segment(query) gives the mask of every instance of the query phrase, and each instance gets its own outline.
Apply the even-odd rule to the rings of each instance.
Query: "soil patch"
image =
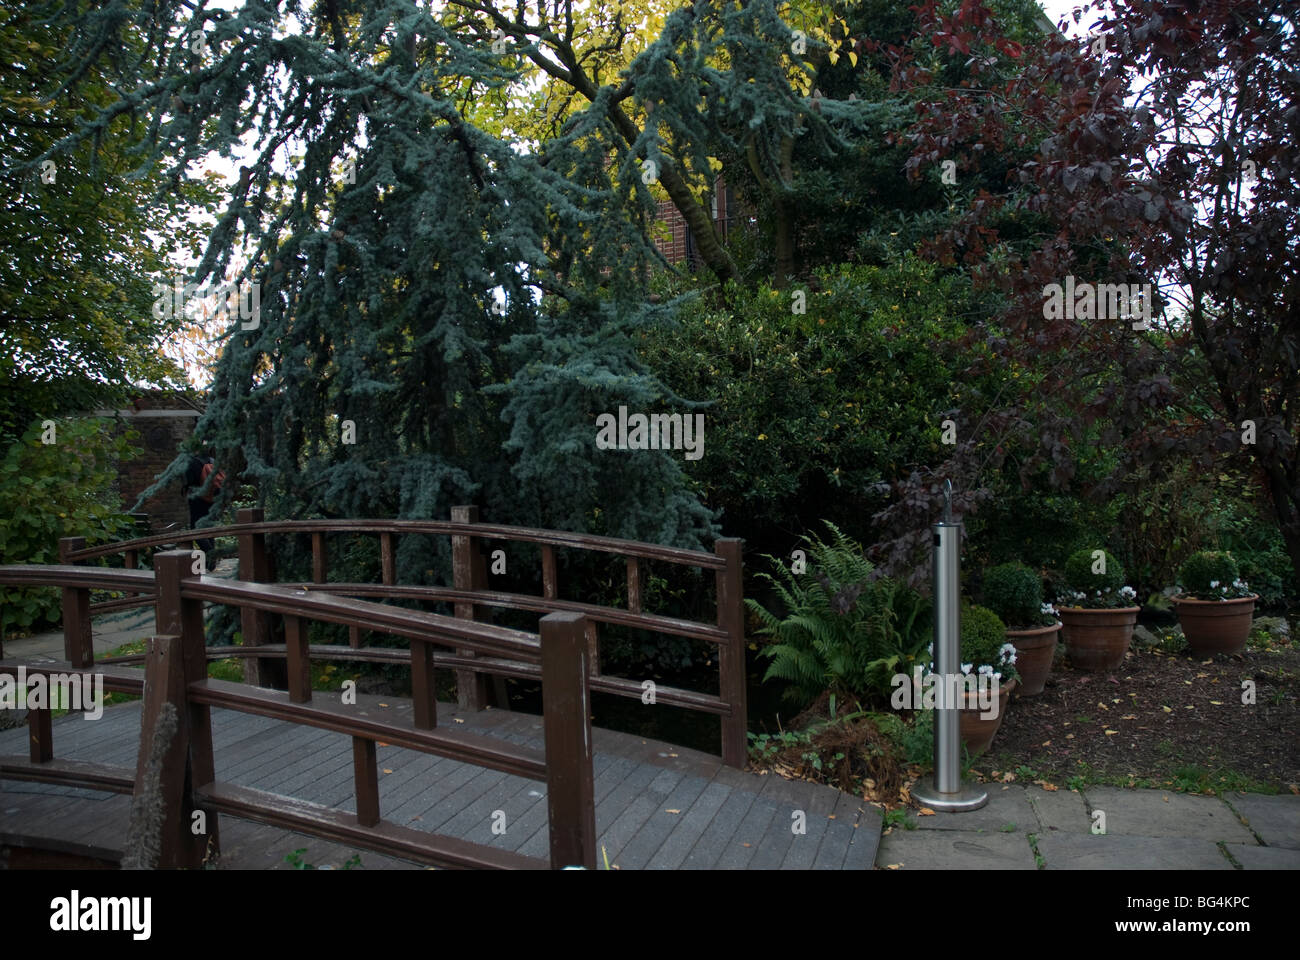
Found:
[[[1300,647],[1295,643],[1248,649],[1239,655],[1201,659],[1152,647],[1132,650],[1122,667],[1110,675],[1074,671],[1058,659],[1040,697],[1014,699],[989,753],[973,765],[983,777],[1002,779],[1026,767],[1039,779],[1064,785],[1072,778],[1134,786],[1161,786],[1204,792],[1232,789],[1300,790],[1300,709],[1295,681],[1300,673]]]

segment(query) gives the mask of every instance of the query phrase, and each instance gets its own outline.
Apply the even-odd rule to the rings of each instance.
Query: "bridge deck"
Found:
[[[597,830],[611,864],[626,869],[872,869],[880,833],[881,814],[866,803],[826,787],[736,771],[708,754],[597,728],[594,764]],[[395,823],[542,857],[548,853],[546,784],[390,746],[379,746],[381,816]],[[213,735],[217,779],[353,811],[352,747],[348,736],[230,711],[213,710]],[[119,857],[129,817],[128,796],[3,779],[0,783],[0,845],[75,845],[111,859]],[[286,853],[305,847],[304,862],[339,866],[355,851],[364,867],[412,868],[414,864],[222,815],[222,869],[286,869]],[[106,708],[97,722],[70,715],[54,722],[55,757],[134,767],[139,740],[139,702]],[[538,748],[542,747],[541,717],[501,711],[464,713],[440,703],[437,721]],[[410,700],[360,695],[362,709],[410,722]],[[0,731],[0,754],[27,754],[27,730],[23,728]],[[793,833],[794,812],[806,814],[806,834]],[[504,811],[504,833],[493,833],[495,811]]]

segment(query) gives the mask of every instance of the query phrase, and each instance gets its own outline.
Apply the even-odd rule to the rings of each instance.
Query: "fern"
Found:
[[[808,570],[797,575],[781,560],[768,556],[774,572],[758,574],[770,584],[785,613],[782,618],[749,597],[746,602],[760,622],[759,634],[772,640],[759,651],[769,662],[763,681],[776,679],[787,682],[786,698],[799,702],[809,703],[827,689],[840,699],[888,694],[893,673],[911,669],[929,640],[929,609],[923,598],[894,580],[873,577],[873,568],[858,544],[827,521],[827,538],[805,537]]]

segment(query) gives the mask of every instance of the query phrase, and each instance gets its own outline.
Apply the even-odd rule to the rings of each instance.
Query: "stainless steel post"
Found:
[[[953,523],[951,509],[951,481],[946,485],[944,518],[933,526],[934,656],[935,681],[938,685],[934,723],[934,775],[922,779],[912,794],[924,805],[941,812],[960,812],[981,808],[987,801],[987,792],[975,786],[963,787],[960,774],[961,744],[959,728],[960,686],[962,679],[960,667],[960,554],[961,523]]]

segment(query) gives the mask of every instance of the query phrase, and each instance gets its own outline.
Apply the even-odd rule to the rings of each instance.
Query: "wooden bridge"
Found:
[[[78,538],[61,542],[61,565],[0,567],[0,583],[63,590],[64,661],[39,664],[0,659],[0,674],[101,675],[106,689],[142,695],[140,702],[110,708],[93,724],[74,713],[53,723],[49,709],[29,710],[27,730],[0,731],[0,848],[49,851],[152,867],[278,867],[304,834],[337,845],[326,852],[360,851],[367,865],[410,863],[473,868],[596,867],[606,859],[621,868],[871,868],[881,823],[875,809],[829,788],[743,772],[746,719],[740,540],[719,540],[713,554],[608,538],[478,523],[475,508],[460,507],[449,521],[265,521],[258,510],[241,510],[234,525],[87,548]],[[719,694],[657,686],[655,703],[711,713],[722,722],[722,758],[590,726],[592,689],[642,699],[642,683],[599,671],[600,624],[615,624],[712,643],[718,648]],[[672,618],[642,611],[642,563],[651,561],[688,565],[715,574],[716,615],[712,623]],[[627,609],[559,598],[556,549],[599,551],[627,559]],[[400,663],[410,668],[410,699],[312,692],[309,668],[318,659]],[[91,614],[145,603],[155,607],[156,631],[143,655],[94,660]],[[450,536],[454,582],[450,588],[396,584],[395,537]],[[487,590],[484,545],[498,541],[540,545],[541,596]],[[329,583],[328,534],[379,536],[382,584]],[[142,557],[192,537],[238,536],[240,572],[233,582],[200,572],[189,549],[153,553],[151,570],[139,569]],[[265,538],[278,535],[311,536],[313,582],[277,584]],[[486,709],[489,677],[540,678],[543,716]],[[242,646],[207,647],[204,604],[229,604],[241,610]],[[536,634],[480,621],[484,607],[542,613]],[[307,643],[309,620],[347,626],[348,647]],[[208,659],[243,657],[245,684],[208,679]],[[455,670],[459,704],[438,704],[433,680],[437,669]],[[454,604],[455,616],[444,616],[361,598],[420,600]],[[364,646],[368,632],[406,639],[406,648]],[[123,569],[83,565],[110,555],[122,556]],[[91,590],[116,592],[120,598],[92,605]]]

